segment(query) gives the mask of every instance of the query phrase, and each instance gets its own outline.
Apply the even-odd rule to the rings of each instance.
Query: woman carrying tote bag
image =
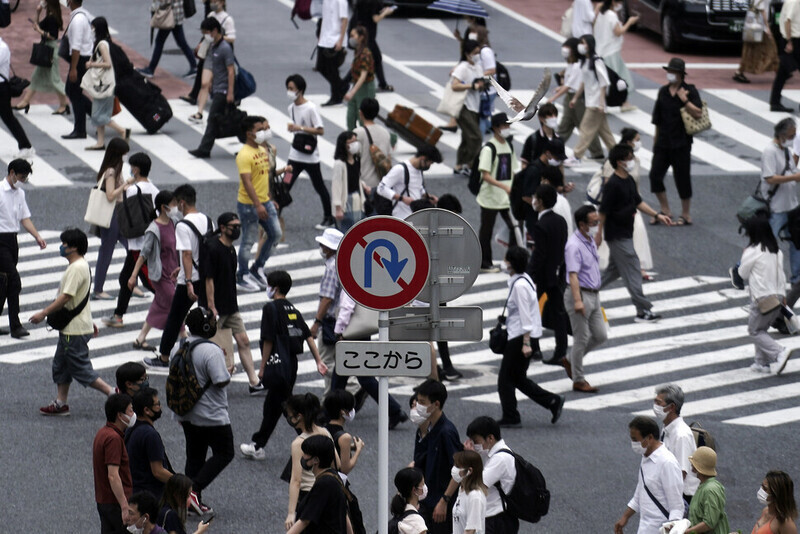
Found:
[[[59,68],[59,63],[57,59],[58,37],[59,31],[63,30],[63,23],[61,15],[61,7],[58,0],[44,0],[36,8],[38,22],[32,22],[33,29],[42,36],[42,44],[52,50],[52,60],[50,66],[35,66],[31,79],[31,84],[25,91],[20,102],[12,108],[19,110],[29,111],[31,101],[36,92],[51,93],[56,93],[59,100],[59,106],[53,115],[68,115],[70,110],[65,93],[65,85],[60,75]],[[43,19],[39,20],[42,9],[45,9],[46,15]]]
[[[87,71],[80,86],[93,98],[91,119],[97,130],[97,143],[86,148],[86,150],[105,150],[105,127],[109,126],[120,134],[124,138],[126,145],[130,137],[131,129],[124,129],[112,120],[114,100],[114,71],[110,53],[110,36],[106,19],[102,17],[98,17],[92,20],[91,25],[95,35],[95,47],[92,59],[86,63]]]

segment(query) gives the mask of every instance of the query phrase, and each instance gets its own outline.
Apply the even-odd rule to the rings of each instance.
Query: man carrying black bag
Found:
[[[205,18],[201,24],[201,30],[204,35],[211,35],[213,43],[209,52],[212,61],[205,63],[204,70],[212,70],[213,80],[211,90],[211,103],[205,132],[198,148],[188,152],[198,158],[209,158],[211,150],[217,137],[218,124],[226,109],[234,104],[235,61],[233,51],[229,43],[223,39],[221,26],[218,20],[214,18]]]
[[[262,312],[261,333],[260,340],[262,355],[259,377],[268,391],[264,401],[262,422],[258,431],[252,435],[252,443],[242,443],[239,448],[244,456],[256,460],[266,460],[265,446],[283,412],[283,404],[291,395],[297,377],[298,355],[302,353],[303,341],[306,341],[316,362],[319,373],[324,376],[328,370],[326,365],[322,362],[314,339],[300,312],[285,298],[292,286],[292,278],[288,272],[279,270],[271,272],[267,275],[267,294],[272,300],[265,305]]]

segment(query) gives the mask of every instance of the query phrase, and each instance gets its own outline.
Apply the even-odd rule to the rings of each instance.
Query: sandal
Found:
[[[199,112],[189,116],[188,120],[195,122],[202,122],[203,118],[203,114]]]
[[[741,83],[746,83],[744,84],[750,83],[750,81],[743,73],[739,72],[738,72],[731,78],[735,81]]]
[[[654,279],[654,277],[647,273],[642,273],[642,280],[646,282],[653,281]]]
[[[657,217],[659,216],[657,215],[667,216],[661,211],[659,211],[656,216],[656,217],[650,219],[649,224],[653,226],[655,226],[661,224]]]
[[[137,350],[140,350],[154,352],[156,351],[155,347],[149,345],[146,341],[142,342],[140,342],[137,338],[133,343],[133,348]]]
[[[394,87],[391,85],[387,85],[377,88],[379,92],[394,92]]]
[[[682,216],[680,216],[675,223],[676,226],[691,226],[693,223]]]

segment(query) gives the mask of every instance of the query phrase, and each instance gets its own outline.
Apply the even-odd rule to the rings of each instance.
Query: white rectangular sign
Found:
[[[335,367],[337,375],[344,376],[366,376],[387,377],[396,376],[419,377],[428,377],[431,373],[431,348],[429,342],[363,341],[339,341],[336,345]]]

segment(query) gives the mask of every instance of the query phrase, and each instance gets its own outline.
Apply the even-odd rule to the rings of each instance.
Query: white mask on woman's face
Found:
[[[677,82],[678,78],[678,75],[674,73],[668,72],[667,74],[666,72],[666,77],[667,81],[671,84]]]
[[[571,53],[571,49],[568,47],[562,47],[561,51],[563,59],[567,59],[569,58]]]
[[[427,496],[428,492],[428,488],[426,484],[423,484],[423,486],[421,490],[421,492],[418,497],[419,501],[424,501]]]
[[[468,37],[468,39],[475,41],[477,41],[478,38],[477,33],[474,32],[470,32],[467,37]]]
[[[757,498],[760,504],[767,506],[768,504],[768,494],[764,489],[763,487],[760,487],[757,493]]]
[[[586,44],[580,43],[577,47],[578,53],[585,56],[587,54],[588,50],[588,48]]]
[[[350,411],[345,414],[343,414],[343,418],[347,423],[352,422],[354,418],[356,413],[355,408],[352,408]]]
[[[354,141],[348,144],[348,150],[350,154],[355,155],[360,153],[361,147],[360,142],[358,141]]]
[[[641,148],[642,147],[642,143],[641,140],[637,140],[633,142],[635,143],[634,144],[633,148],[634,152],[638,152]]]
[[[614,4],[613,8],[615,12],[619,12],[622,10],[623,6],[622,4]]]
[[[480,54],[478,53],[471,56],[471,61],[473,64],[477,64],[480,62],[481,58]]]
[[[458,484],[460,484],[463,479],[463,478],[461,474],[461,469],[454,465],[451,469],[451,476],[454,481]]]

